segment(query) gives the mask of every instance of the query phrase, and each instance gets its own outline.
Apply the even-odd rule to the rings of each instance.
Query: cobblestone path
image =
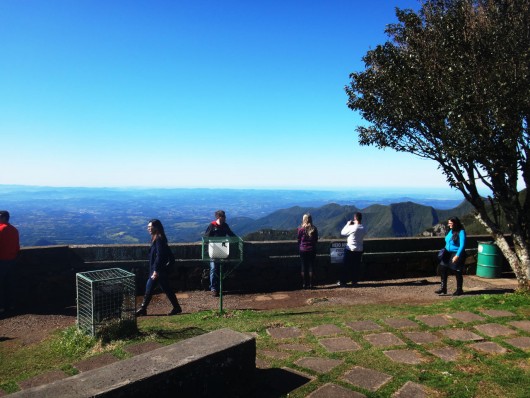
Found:
[[[264,381],[260,387],[260,396],[285,396],[313,382],[318,376],[323,380],[327,374],[330,382],[317,387],[306,396],[313,398],[365,397],[368,391],[378,396],[405,397],[423,397],[440,396],[439,392],[428,388],[415,379],[393,382],[398,378],[402,380],[402,375],[407,373],[404,367],[418,367],[433,361],[440,361],[445,364],[449,375],[460,359],[469,358],[474,352],[490,356],[503,356],[515,350],[530,351],[530,320],[520,320],[518,315],[509,311],[485,310],[479,313],[465,312],[424,316],[417,316],[413,319],[403,318],[394,318],[316,325],[307,329],[295,327],[277,327],[266,330],[276,345],[273,349],[257,350],[257,368],[264,370],[264,374],[274,369],[274,363],[279,360],[292,360],[293,368],[276,369],[275,375]],[[391,365],[386,367],[392,371],[381,371],[364,365],[362,351],[374,347]],[[392,385],[391,393],[377,394],[384,386]],[[281,371],[284,376],[277,375]]]

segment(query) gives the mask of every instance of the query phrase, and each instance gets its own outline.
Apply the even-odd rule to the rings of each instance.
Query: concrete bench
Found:
[[[223,396],[237,387],[237,391],[245,391],[253,380],[255,369],[256,345],[253,337],[227,329],[220,329],[114,363],[48,384],[10,394],[11,398],[26,397],[48,397],[58,398],[89,397],[161,397],[176,396],[189,397]]]

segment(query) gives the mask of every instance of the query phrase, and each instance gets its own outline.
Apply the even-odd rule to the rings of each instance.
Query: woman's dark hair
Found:
[[[458,217],[452,217],[447,221],[451,221],[453,224],[452,230],[453,232],[453,238],[452,236],[453,241],[455,241],[459,239],[458,236],[460,231],[464,229],[464,228],[461,222]]]
[[[9,212],[5,210],[1,210],[3,211],[0,211],[0,218],[2,218],[7,222],[9,222],[10,216]]]
[[[152,241],[157,240],[155,239],[160,238],[167,243],[167,238],[165,234],[164,228],[160,220],[156,219],[153,219],[148,222],[152,225],[153,234],[152,232]]]
[[[362,213],[358,212],[354,213],[354,219],[356,219],[360,224],[362,221]]]

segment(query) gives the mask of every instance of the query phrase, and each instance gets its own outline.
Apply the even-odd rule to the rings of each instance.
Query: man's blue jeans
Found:
[[[219,286],[219,275],[220,263],[218,262],[211,261],[210,264],[210,290],[219,292],[220,287]]]

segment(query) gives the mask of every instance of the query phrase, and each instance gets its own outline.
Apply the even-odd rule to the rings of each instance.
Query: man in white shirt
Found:
[[[356,286],[359,279],[362,255],[364,250],[363,243],[365,232],[364,226],[362,224],[362,215],[359,211],[354,214],[353,220],[348,221],[341,231],[341,236],[347,236],[347,245],[344,254],[344,264],[340,279],[338,283],[339,287],[346,287],[348,281],[352,281],[352,286]]]

